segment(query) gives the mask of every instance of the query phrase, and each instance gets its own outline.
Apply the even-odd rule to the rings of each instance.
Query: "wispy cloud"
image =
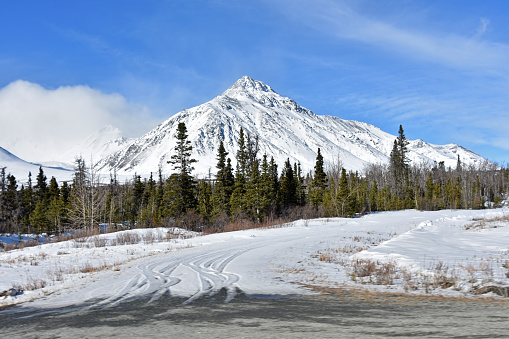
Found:
[[[500,71],[503,71],[505,77],[509,78],[509,46],[504,44],[482,41],[478,39],[485,33],[489,23],[488,19],[482,18],[475,39],[470,37],[451,33],[407,28],[397,22],[386,21],[363,14],[361,10],[355,7],[348,2],[340,2],[329,0],[319,0],[311,2],[299,0],[283,1],[286,6],[274,5],[293,19],[325,34],[331,35],[337,38],[352,40],[376,47],[383,51],[404,56],[411,59],[437,63],[449,67],[472,70],[493,71],[500,75]]]
[[[479,26],[478,26],[476,34],[474,36],[475,39],[479,39],[486,33],[488,26],[490,22],[489,19],[483,17],[479,20],[481,21]]]

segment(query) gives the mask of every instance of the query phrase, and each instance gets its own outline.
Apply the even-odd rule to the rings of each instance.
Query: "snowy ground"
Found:
[[[0,297],[0,306],[22,303],[26,306],[48,308],[76,305],[87,302],[88,307],[105,307],[133,298],[146,297],[149,303],[166,294],[188,298],[187,302],[223,290],[227,290],[226,302],[240,290],[249,295],[265,296],[307,294],[314,293],[311,286],[340,287],[361,287],[384,291],[453,296],[471,296],[480,295],[499,298],[498,294],[507,292],[509,284],[509,208],[477,211],[451,210],[432,212],[406,211],[378,213],[354,219],[333,218],[329,219],[302,220],[276,228],[250,230],[202,236],[177,229],[142,229],[99,235],[82,239],[48,244],[0,253],[0,292],[13,288],[24,289],[24,293],[14,296]]]

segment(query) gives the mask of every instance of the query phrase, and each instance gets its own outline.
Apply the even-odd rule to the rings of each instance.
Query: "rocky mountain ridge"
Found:
[[[281,166],[288,157],[292,163],[299,161],[304,171],[313,170],[317,149],[320,148],[327,163],[341,163],[346,169],[362,171],[365,166],[372,163],[387,163],[395,137],[370,124],[323,115],[318,115],[299,105],[291,99],[277,94],[270,86],[245,75],[223,93],[210,101],[198,106],[181,111],[141,137],[129,140],[124,139],[117,150],[99,160],[97,167],[101,172],[115,171],[120,174],[138,174],[145,175],[161,168],[164,173],[171,173],[171,167],[167,163],[171,156],[175,146],[176,127],[181,121],[186,124],[193,149],[193,157],[199,161],[195,165],[195,174],[202,176],[215,172],[216,156],[219,144],[222,140],[234,163],[240,128],[252,136],[259,136],[259,155],[267,154],[274,157]],[[446,166],[455,167],[459,155],[462,162],[468,164],[481,162],[485,159],[475,153],[455,144],[441,145],[433,145],[420,140],[410,140],[409,148],[409,158],[415,163],[430,163],[444,161]]]

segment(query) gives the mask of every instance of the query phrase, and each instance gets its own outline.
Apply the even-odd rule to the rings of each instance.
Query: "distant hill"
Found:
[[[15,176],[18,182],[24,183],[28,181],[28,175],[30,171],[32,174],[32,178],[34,181],[36,176],[39,172],[39,167],[42,167],[44,172],[48,179],[49,179],[53,176],[61,181],[71,180],[73,175],[74,171],[68,168],[48,166],[44,166],[40,164],[32,163],[23,160],[14,155],[3,148],[0,147],[0,168],[6,167],[5,168],[6,175],[10,174]]]

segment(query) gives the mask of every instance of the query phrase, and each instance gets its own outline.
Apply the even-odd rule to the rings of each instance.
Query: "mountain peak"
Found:
[[[174,136],[179,122],[185,122],[189,132],[189,140],[199,161],[195,168],[198,175],[206,175],[217,161],[216,156],[219,145],[222,140],[227,153],[236,155],[240,128],[257,138],[259,155],[266,154],[280,166],[289,158],[291,162],[300,163],[304,172],[312,170],[315,164],[316,150],[320,148],[323,156],[333,167],[337,163],[349,170],[362,171],[367,164],[388,163],[395,136],[385,132],[369,124],[345,120],[330,116],[319,116],[299,105],[290,98],[279,95],[263,82],[244,76],[238,80],[221,95],[204,104],[182,111],[140,138],[121,142],[110,142],[103,148],[104,154],[111,152],[98,163],[98,170],[106,172],[114,169],[125,174],[148,174],[159,167],[165,172],[170,170],[168,164],[176,142]],[[447,166],[456,166],[458,152],[465,163],[474,163],[483,159],[469,151],[422,143],[414,147],[412,142],[409,146],[409,156],[413,163],[434,162],[444,161]]]
[[[233,94],[237,94],[242,92],[250,94],[258,92],[275,93],[271,87],[260,81],[254,79],[248,76],[244,76],[236,81],[228,90],[224,92],[224,94],[230,96]]]

